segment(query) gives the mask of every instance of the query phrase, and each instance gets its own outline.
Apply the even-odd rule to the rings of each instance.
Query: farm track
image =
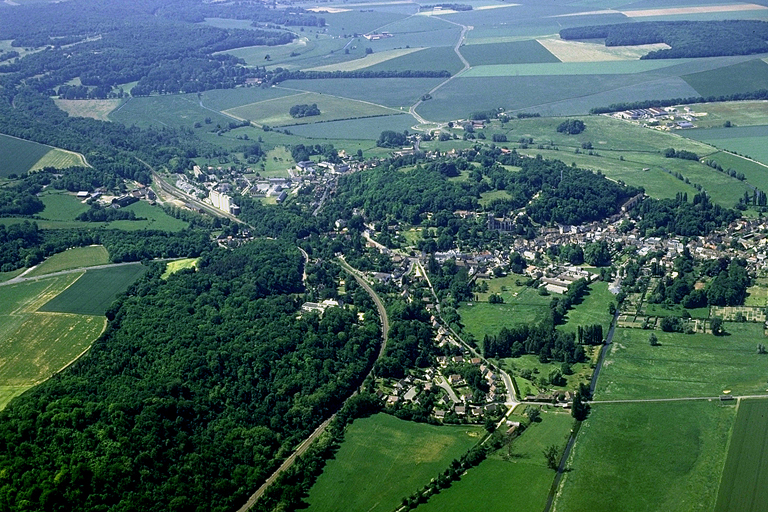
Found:
[[[454,51],[461,61],[464,67],[458,72],[452,75],[429,91],[427,94],[431,95],[439,89],[449,83],[459,75],[464,72],[471,69],[471,65],[461,53],[460,48],[464,41],[466,34],[472,27],[441,18],[442,17],[436,17],[441,21],[461,27],[461,33],[457,42],[454,47]],[[428,124],[431,123],[415,111],[424,102],[420,98],[416,103],[409,108],[409,113],[421,124]],[[444,126],[440,123],[434,123],[440,127]]]
[[[323,433],[330,423],[335,418],[336,412],[327,419],[306,439],[297,448],[264,483],[259,488],[237,512],[246,512],[251,509],[257,501],[265,492],[270,485],[276,481],[279,476],[293,465],[297,458],[304,454],[316,439]],[[342,268],[354,277],[354,278],[366,291],[370,295],[376,306],[382,323],[382,341],[377,359],[381,358],[386,349],[389,326],[388,317],[383,303],[381,299],[378,295],[364,279],[361,272],[352,267],[342,259],[338,262]],[[374,365],[373,364],[366,378],[372,374]],[[357,391],[351,395],[356,396]]]

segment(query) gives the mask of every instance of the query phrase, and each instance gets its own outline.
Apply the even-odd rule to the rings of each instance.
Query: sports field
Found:
[[[340,510],[381,511],[390,512],[398,507],[403,497],[408,496],[447,468],[453,459],[457,459],[482,438],[482,427],[469,425],[455,426],[436,426],[404,421],[383,413],[371,417],[356,420],[347,430],[344,441],[333,459],[328,461],[323,472],[310,490],[307,500],[309,512],[336,511]]]
[[[745,399],[740,401],[735,424],[731,438],[727,457],[720,484],[715,510],[717,512],[763,512],[768,502],[768,433],[765,428],[768,423],[768,399],[754,400]]]
[[[47,312],[69,313],[83,315],[103,315],[108,308],[120,293],[123,292],[149,269],[139,263],[132,263],[103,269],[88,270],[76,281],[63,292],[41,307],[40,311]]]
[[[545,407],[541,415],[542,421],[532,424],[520,437],[513,441],[510,448],[505,447],[490,456],[475,468],[471,469],[449,488],[434,496],[425,505],[421,505],[417,508],[426,512],[461,512],[479,509],[479,503],[483,510],[513,510],[517,512],[541,512],[544,508],[548,492],[555,475],[554,471],[547,468],[543,452],[548,446],[557,445],[562,451],[574,422],[568,413],[557,412]]]
[[[651,512],[712,510],[716,498],[718,481],[724,464],[729,434],[735,415],[735,406],[722,405],[717,400],[712,402],[645,403],[593,405],[591,414],[583,424],[568,462],[568,468],[557,494],[554,510],[561,512],[613,512],[618,510]]]
[[[279,126],[320,122],[337,120],[392,115],[401,112],[382,106],[329,95],[306,92],[298,92],[294,95],[241,106],[224,111],[227,114],[242,119],[247,119],[260,125]],[[291,107],[298,104],[317,104],[321,114],[317,116],[306,117],[297,119],[290,116],[289,111]]]
[[[757,343],[767,344],[762,326],[754,323],[740,323],[726,322],[725,327],[728,336],[714,336],[710,334],[685,334],[622,328],[616,329],[612,344],[598,381],[596,400],[659,398],[716,397],[728,391],[735,395],[768,393],[768,385],[765,380],[768,360],[756,352]],[[651,347],[648,339],[652,331],[657,337],[661,346]]]
[[[109,256],[104,246],[93,246],[74,248],[68,250],[54,255],[50,257],[26,274],[26,277],[30,277],[43,275],[65,270],[102,265],[109,263]]]

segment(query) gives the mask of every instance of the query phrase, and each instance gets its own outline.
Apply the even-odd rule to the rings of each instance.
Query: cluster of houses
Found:
[[[706,113],[696,113],[689,107],[683,107],[683,112],[680,112],[677,107],[653,107],[645,109],[633,109],[614,113],[612,116],[619,119],[642,122],[647,126],[659,128],[667,130],[672,129],[689,129],[695,127],[694,123],[697,117],[706,115]]]

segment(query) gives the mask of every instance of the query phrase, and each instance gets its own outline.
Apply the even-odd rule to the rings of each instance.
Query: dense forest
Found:
[[[702,192],[695,195],[691,204],[680,194],[674,199],[645,199],[633,210],[633,214],[638,218],[637,226],[643,236],[659,236],[670,234],[685,236],[699,236],[708,234],[717,229],[732,222],[740,216],[737,211],[724,208],[717,204],[711,202],[706,193]]]
[[[364,304],[328,309],[322,317],[307,313],[297,320],[303,258],[295,248],[275,242],[259,242],[230,252],[219,250],[202,255],[197,271],[181,271],[162,281],[162,265],[157,265],[108,311],[109,328],[88,353],[69,370],[33,389],[0,414],[0,465],[4,467],[0,501],[7,510],[231,510],[240,505],[291,448],[340,405],[362,379],[375,354],[379,332],[376,314]],[[359,307],[366,312],[363,322],[358,317]]]
[[[672,48],[652,51],[640,58],[648,59],[690,58],[754,54],[768,52],[768,22],[747,20],[725,20],[723,21],[660,21],[577,27],[570,27],[560,31],[560,37],[567,40],[580,39],[605,39],[605,46],[620,46],[665,43]]]

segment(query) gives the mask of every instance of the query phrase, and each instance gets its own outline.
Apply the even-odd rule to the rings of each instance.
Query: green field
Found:
[[[342,139],[368,139],[364,142],[370,149],[375,149],[375,141],[383,130],[389,130],[400,132],[407,130],[411,131],[416,121],[413,117],[407,114],[400,114],[382,117],[353,119],[293,126],[289,130],[294,134],[315,139],[337,140]]]
[[[82,156],[76,153],[55,148],[47,153],[30,168],[30,171],[40,170],[46,167],[53,167],[59,169],[65,169],[71,167],[85,166],[86,162]]]
[[[367,69],[371,71],[409,70],[430,71],[438,71],[447,70],[453,74],[461,70],[463,66],[460,60],[454,51],[452,47],[440,46],[425,49],[415,53],[412,53],[376,64]]]
[[[282,83],[277,89],[294,93],[298,90],[337,95],[347,98],[370,102],[394,108],[404,107],[404,112],[424,94],[444,80],[440,78],[383,78],[381,79],[338,79],[316,80],[290,80]]]
[[[680,63],[662,59],[650,59],[648,60],[608,61],[600,62],[581,62],[537,61],[526,63],[509,63],[482,65],[476,66],[461,75],[464,78],[519,76],[550,76],[607,75],[613,75],[634,74],[651,71],[679,64]]]
[[[697,116],[695,124],[700,128],[720,128],[727,121],[738,127],[747,126],[768,125],[768,101],[762,100],[758,101],[737,101],[699,104],[690,106],[695,113],[706,113],[706,116]]]
[[[161,277],[166,280],[170,275],[183,269],[192,268],[196,268],[199,258],[186,258],[182,259],[168,262],[166,268]]]
[[[163,126],[192,128],[196,122],[202,125],[196,131],[209,131],[215,128],[217,124],[225,126],[234,119],[219,113],[216,108],[212,107],[214,111],[208,110],[200,106],[200,101],[196,94],[181,94],[179,95],[166,95],[132,98],[117,109],[111,112],[108,117],[112,121],[119,122],[129,126],[134,125],[144,128],[151,126]],[[208,106],[208,91],[203,95],[204,105]],[[205,122],[206,118],[211,118],[212,124],[206,124]]]
[[[108,308],[120,293],[123,292],[149,269],[139,263],[132,263],[103,269],[88,270],[76,281],[63,292],[48,302],[39,309],[44,312],[71,313],[81,315],[103,315]]]
[[[299,92],[295,95],[259,102],[230,109],[224,112],[240,119],[247,119],[261,125],[280,126],[297,124],[314,123],[337,120],[391,115],[399,112],[389,108],[354,100],[328,95],[305,92]],[[291,107],[298,104],[316,104],[321,112],[321,115],[302,118],[294,118],[290,116],[289,111]]]
[[[479,441],[483,431],[479,426],[435,426],[404,421],[386,414],[379,414],[369,418],[357,419],[347,430],[344,441],[333,459],[328,461],[324,470],[310,490],[307,500],[309,512],[346,510],[373,511],[392,511],[398,507],[403,497],[410,495],[448,467],[451,461],[458,458]]]
[[[591,366],[592,356],[589,347],[584,347],[588,350],[586,362],[571,365],[572,375],[563,375],[567,383],[562,387],[553,386],[548,382],[544,385],[539,381],[542,377],[547,378],[552,370],[562,369],[562,363],[553,361],[548,363],[541,363],[536,355],[525,355],[515,358],[505,358],[500,360],[500,364],[514,379],[522,399],[528,395],[536,395],[540,391],[552,390],[571,391],[577,390],[580,383],[589,383],[592,377],[593,371]],[[530,370],[534,373],[531,379],[523,378],[520,373],[524,370]]]
[[[556,63],[560,61],[537,41],[533,40],[523,40],[525,41],[466,45],[461,47],[461,52],[472,66],[510,64],[545,63]]]
[[[419,506],[418,510],[426,512],[462,512],[474,510],[513,510],[517,512],[541,512],[544,508],[555,473],[547,467],[542,453],[545,448],[554,444],[562,449],[567,441],[573,422],[571,415],[544,408],[541,422],[534,423],[518,438],[512,442],[511,449],[503,448],[491,455],[477,467],[470,470],[449,488],[430,498],[426,505]]]
[[[716,128],[701,130],[691,130],[684,132],[685,136],[694,139],[709,143],[719,148],[738,153],[752,158],[768,165],[768,125],[750,126],[726,128]]]
[[[68,250],[54,255],[50,257],[26,274],[26,277],[38,276],[52,273],[64,270],[102,265],[109,263],[109,256],[107,251],[104,247],[100,246],[93,246],[74,248]]]
[[[720,484],[715,510],[719,512],[759,512],[764,511],[768,502],[768,435],[765,428],[768,421],[768,400],[741,400],[738,406],[736,421],[731,438],[724,470]]]
[[[694,88],[703,97],[727,95],[756,91],[764,88],[768,78],[768,64],[760,59],[754,59],[745,62],[719,68],[709,71],[704,71],[683,76],[682,78]]]
[[[615,303],[615,296],[608,289],[608,283],[596,281],[590,285],[589,294],[584,297],[582,302],[571,309],[567,314],[566,318],[567,322],[562,328],[571,332],[575,332],[579,326],[598,324],[602,324],[604,335],[607,336],[610,326],[612,318],[608,311],[609,304]]]
[[[537,290],[522,286],[519,291],[509,291],[501,294],[506,302],[502,304],[491,304],[484,302],[463,303],[458,310],[465,330],[473,335],[475,339],[482,340],[485,334],[497,334],[502,327],[518,324],[535,324],[545,319],[549,312],[549,305],[551,297],[539,295]]]
[[[744,305],[754,307],[764,307],[768,306],[768,278],[764,277],[758,277],[755,281],[753,286],[749,287],[747,291],[748,293]]]
[[[730,335],[717,337],[710,334],[687,334],[653,331],[662,345],[651,347],[648,340],[651,331],[622,328],[617,329],[597,386],[596,400],[655,398],[704,397],[718,396],[727,391],[736,395],[766,393],[768,386],[765,379],[768,372],[768,358],[757,354],[756,348],[758,343],[767,344],[761,325],[750,323],[727,323],[725,329]]]
[[[105,327],[106,319],[92,316],[39,312],[39,307],[58,295],[79,277],[80,273],[66,275],[0,286],[0,373],[0,409],[4,407],[12,398],[67,365],[86,349]]]
[[[704,402],[593,405],[591,414],[583,424],[576,441],[553,508],[558,512],[671,511],[712,511],[716,497],[717,487],[725,458],[728,439],[735,415],[735,407],[721,405],[718,401]]]
[[[726,170],[733,169],[744,174],[748,183],[755,186],[761,190],[768,190],[768,166],[728,152],[719,152],[708,157],[708,159],[716,161]]]
[[[77,216],[82,213],[88,211],[89,205],[85,204],[72,193],[60,191],[54,192],[47,192],[41,195],[40,197],[45,207],[43,211],[38,214],[38,218],[54,221],[74,221]]]
[[[45,145],[0,134],[0,154],[4,156],[0,162],[0,177],[7,177],[11,174],[20,174],[28,171],[53,148]]]

